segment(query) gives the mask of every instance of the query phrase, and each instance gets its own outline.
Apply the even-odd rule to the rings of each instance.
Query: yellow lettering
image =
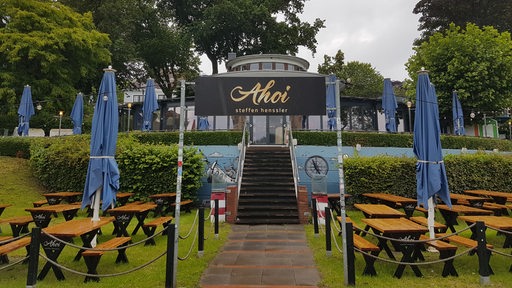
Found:
[[[253,88],[247,91],[244,91],[242,86],[237,86],[233,88],[230,94],[231,99],[236,102],[240,102],[250,97],[251,97],[254,105],[259,105],[262,103],[286,103],[289,99],[288,93],[292,86],[286,86],[285,92],[277,91],[273,93],[269,90],[275,85],[275,80],[271,80],[265,85],[264,89],[260,83],[256,83]]]

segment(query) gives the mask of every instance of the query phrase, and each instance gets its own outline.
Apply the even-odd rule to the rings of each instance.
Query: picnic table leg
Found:
[[[387,241],[389,241],[383,238],[379,237],[378,238],[378,247],[382,249],[380,250],[385,250],[385,251],[388,256],[389,257],[394,260],[396,259],[391,250],[387,244]]]
[[[75,210],[76,209],[65,211],[62,212],[64,217],[66,221],[72,220],[77,214],[78,208]]]
[[[456,219],[458,214],[454,212],[445,210],[439,209],[445,221],[446,226],[454,233],[456,232],[454,225],[458,225],[458,223]]]
[[[140,228],[144,225],[144,221],[148,214],[149,214],[149,210],[146,211],[141,213],[139,213],[135,215],[138,221],[137,225],[134,230],[133,229],[132,235],[136,235],[136,234]]]
[[[65,246],[65,243],[53,239],[48,236],[43,234],[41,237],[41,244],[45,253],[50,260],[57,262],[57,260]],[[64,275],[59,267],[54,265],[49,262],[47,262],[39,274],[37,280],[43,280],[46,276],[50,269],[52,269],[55,275],[58,280],[63,280],[65,279]]]
[[[412,255],[416,248],[416,244],[414,243],[402,243],[401,247],[403,256],[400,262],[403,262],[410,263],[414,262]],[[405,264],[399,264],[393,276],[399,279],[400,279],[403,274],[404,271],[406,266]],[[423,276],[418,266],[414,265],[410,265],[411,268],[414,272],[417,277],[421,277]]]
[[[93,239],[97,234],[99,230],[100,229],[96,229],[92,231],[91,231],[80,236],[82,240],[83,246],[84,247],[88,248],[92,248],[92,247],[91,243]],[[76,255],[74,259],[74,261],[79,261],[81,257],[82,252],[86,251],[83,249],[81,249]]]
[[[114,215],[115,219],[114,224],[114,229],[113,234],[116,233],[116,237],[121,237],[123,236],[128,237],[129,235],[127,231],[127,228],[133,217],[133,213],[115,213]]]
[[[409,219],[413,214],[416,208],[416,204],[404,204],[403,207],[404,211],[406,215],[406,218]]]
[[[445,260],[444,268],[443,266],[442,276],[445,277],[449,275],[454,276],[458,276],[458,274],[453,264],[454,260],[455,259],[451,259],[446,261]],[[444,259],[449,258],[455,255],[456,250],[448,250],[444,251],[439,251],[440,253],[440,259]]]

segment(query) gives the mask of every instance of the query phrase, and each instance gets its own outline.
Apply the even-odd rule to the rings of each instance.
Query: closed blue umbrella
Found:
[[[90,157],[83,196],[82,207],[83,208],[92,203],[94,195],[101,197],[96,197],[92,205],[93,209],[93,220],[99,219],[99,199],[102,199],[102,210],[108,209],[115,201],[115,196],[118,189],[120,176],[118,167],[113,155],[115,155],[119,121],[118,117],[118,105],[116,92],[115,71],[109,67],[105,72],[99,89],[98,98],[95,107],[92,123],[92,127],[90,149]]]
[[[73,134],[82,134],[83,114],[84,104],[83,97],[82,93],[78,93],[73,106],[70,116],[72,120],[73,124]]]
[[[146,84],[146,88],[144,100],[142,111],[143,111],[143,120],[142,131],[148,131],[152,130],[153,112],[158,110],[158,105],[156,97],[156,93],[153,79],[149,78]]]
[[[452,110],[454,129],[454,134],[457,135],[465,135],[464,122],[464,117],[461,104],[460,102],[456,91],[453,91],[452,98]]]
[[[26,85],[23,91],[21,100],[20,105],[18,110],[19,120],[18,130],[17,131],[19,136],[28,136],[29,132],[29,120],[35,113],[32,99],[31,88],[29,85]]]
[[[209,130],[209,124],[208,117],[204,116],[200,116],[198,122],[198,130],[203,130],[201,131]]]
[[[382,106],[385,116],[385,121],[386,131],[391,132],[397,132],[397,127],[395,118],[397,106],[396,98],[394,94],[392,84],[390,78],[384,78],[384,87],[382,97]]]
[[[329,130],[333,130],[336,129],[336,95],[335,91],[336,83],[335,85],[336,80],[336,76],[334,75],[328,75],[326,81],[327,79],[326,92],[326,104],[328,120],[328,124]]]
[[[428,209],[430,235],[433,237],[434,215],[434,203],[433,199],[434,195],[438,195],[444,203],[451,207],[448,184],[445,167],[442,156],[442,149],[440,139],[440,131],[439,114],[437,98],[434,87],[430,83],[428,75],[426,71],[420,71],[416,88],[416,108],[413,139],[413,151],[417,158],[416,171],[418,205],[422,205]]]

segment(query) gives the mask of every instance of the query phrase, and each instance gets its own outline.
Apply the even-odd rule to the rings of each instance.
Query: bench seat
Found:
[[[488,202],[485,202],[481,208],[487,210],[492,210],[495,216],[508,215],[507,205],[500,204]]]
[[[363,252],[367,252],[374,256],[378,256],[381,250],[381,248],[361,236],[357,234],[353,234],[353,241],[354,247],[358,249]],[[377,276],[374,264],[376,259],[376,258],[363,253],[363,257],[365,261],[365,267],[363,271],[363,275]]]
[[[443,240],[448,242],[452,242],[469,248],[475,248],[479,245],[477,241],[463,236],[457,235],[452,235],[442,239]],[[436,233],[436,238],[444,237],[448,234],[445,233]],[[490,244],[487,244],[487,248],[492,249],[494,245]]]
[[[153,238],[149,237],[153,236],[158,226],[162,225],[164,229],[168,226],[173,219],[173,217],[169,216],[161,216],[163,217],[156,218],[153,220],[143,225],[143,230],[147,237],[151,239],[146,239],[145,246],[150,245],[156,245],[156,244]],[[163,235],[167,234],[164,231]]]
[[[0,246],[0,263],[6,263],[4,264],[10,263],[8,259],[7,254],[16,250],[20,248],[27,247],[27,256],[29,251],[28,246],[30,245],[31,239],[30,237],[24,237],[7,243]]]
[[[27,233],[29,232],[28,227],[29,223],[34,222],[32,216],[16,216],[18,217],[13,217],[5,219],[1,222],[6,222],[10,224],[12,230],[13,236],[13,237],[17,237],[22,233]]]
[[[193,200],[187,199],[185,200],[180,201],[180,207],[183,207],[186,213],[191,213],[191,207],[193,203]],[[171,206],[176,206],[176,203],[172,203]]]
[[[44,200],[41,200],[33,202],[33,207],[38,208],[36,207],[40,207],[46,204],[48,204],[48,202],[45,198]]]
[[[95,250],[98,249],[112,249],[125,246],[129,242],[131,241],[131,237],[117,237],[109,240],[105,242],[98,244],[94,249],[90,249],[82,252],[82,256],[83,256],[88,269],[88,274],[98,274],[96,269],[98,265],[102,255],[109,251],[103,250]],[[126,255],[126,248],[117,250],[118,254],[115,263],[128,263],[128,259]],[[84,282],[94,281],[99,283],[99,278],[91,276],[86,276]]]
[[[453,257],[456,254],[457,246],[448,243],[443,241],[437,240],[426,241],[425,244],[438,250],[440,255],[439,258],[441,260]],[[453,264],[454,259],[444,260],[444,264],[442,272],[442,277],[447,277],[448,275],[455,276],[459,276]],[[419,240],[429,240],[430,238],[425,235],[421,235]]]

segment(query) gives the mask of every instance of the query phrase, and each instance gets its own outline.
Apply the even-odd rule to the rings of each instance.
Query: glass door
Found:
[[[285,143],[284,134],[285,136],[284,130],[285,116],[279,115],[281,116],[251,116],[251,141],[253,145],[282,145]]]

